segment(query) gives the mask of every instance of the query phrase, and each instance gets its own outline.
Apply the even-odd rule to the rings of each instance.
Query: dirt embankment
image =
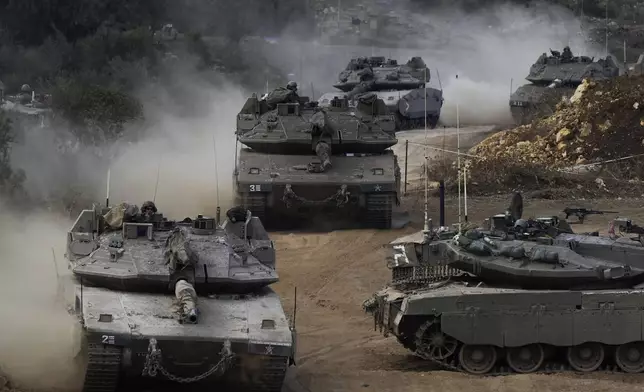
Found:
[[[611,81],[599,82],[583,82],[569,101],[562,101],[553,115],[536,121],[531,124],[495,134],[472,149],[470,153],[486,160],[510,158],[519,162],[527,162],[553,167],[600,162],[644,153],[644,76],[632,77],[623,76]]]
[[[533,190],[546,191],[547,197],[587,197],[640,196],[644,191],[644,94],[644,76],[622,76],[610,81],[596,82],[584,82],[570,99],[561,101],[552,115],[535,121],[530,124],[494,134],[468,151],[468,192],[475,194],[490,194],[514,190],[528,191]],[[456,188],[457,169],[453,163],[436,161],[429,169],[430,178],[444,178],[448,186]]]

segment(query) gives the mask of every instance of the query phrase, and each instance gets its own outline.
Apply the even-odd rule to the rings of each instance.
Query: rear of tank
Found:
[[[312,155],[280,155],[259,153],[244,149],[240,153],[239,165],[236,176],[237,192],[241,204],[269,226],[284,218],[308,218],[321,212],[326,218],[332,215],[361,220],[370,227],[387,228],[391,226],[391,211],[397,200],[400,183],[400,170],[396,157],[391,150],[380,154],[353,154],[333,155],[331,159],[332,167],[323,172],[312,172],[308,170],[309,165],[317,163],[318,158]]]
[[[76,292],[76,311],[81,317],[84,327],[86,356],[88,360],[84,392],[112,391],[123,385],[153,385],[159,382],[217,386],[240,386],[270,391],[280,391],[287,368],[294,358],[294,337],[278,296],[269,287],[252,296],[198,297],[199,319],[196,324],[180,324],[176,316],[177,309],[174,296],[110,291],[102,288],[83,287]],[[154,353],[159,349],[160,355]]]

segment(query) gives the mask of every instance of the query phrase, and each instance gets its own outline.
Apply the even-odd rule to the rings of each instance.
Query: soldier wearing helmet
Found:
[[[294,91],[292,92],[297,93],[298,84],[294,81],[289,81],[287,84],[286,88],[289,90]]]
[[[297,93],[297,83],[293,81],[289,81],[286,86],[286,88],[282,87],[278,87],[267,95],[263,100],[265,100],[267,104],[269,109],[274,109],[278,103],[300,103],[299,96]]]
[[[23,84],[21,87],[21,91],[19,95],[19,102],[24,105],[28,104],[28,103],[32,102],[32,91],[31,87],[27,84]]]

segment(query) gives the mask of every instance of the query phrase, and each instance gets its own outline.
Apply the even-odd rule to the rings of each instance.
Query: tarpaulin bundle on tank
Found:
[[[469,230],[462,235],[455,236],[455,240],[458,245],[469,252],[479,255],[486,256],[501,256],[510,257],[514,259],[522,259],[527,257],[531,261],[552,264],[556,264],[560,262],[559,254],[557,251],[549,250],[542,246],[534,246],[527,249],[522,245],[504,245],[502,241],[495,241],[485,236],[482,232],[475,230]]]
[[[297,97],[294,91],[288,89],[284,87],[280,87],[275,89],[269,93],[265,100],[269,108],[269,109],[273,109],[280,103],[297,103],[298,101]]]

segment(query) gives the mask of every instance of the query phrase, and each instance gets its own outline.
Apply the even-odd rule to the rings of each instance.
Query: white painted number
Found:
[[[261,192],[261,185],[250,185],[250,191],[253,192]]]
[[[110,335],[102,335],[101,340],[102,343],[105,344],[111,344],[111,345],[115,344],[115,341],[114,336]]]

